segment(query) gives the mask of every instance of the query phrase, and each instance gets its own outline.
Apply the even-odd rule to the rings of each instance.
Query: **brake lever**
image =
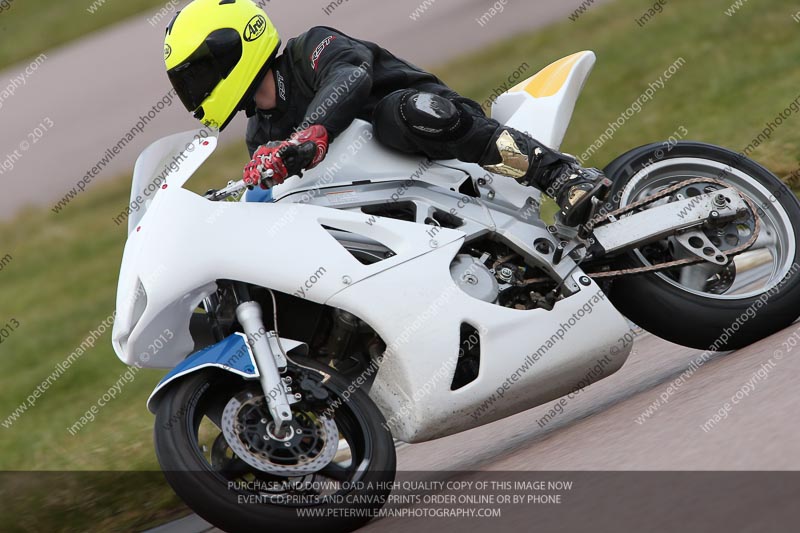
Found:
[[[229,181],[227,186],[219,190],[209,190],[204,197],[211,201],[220,201],[232,196],[248,187],[242,179],[238,181]]]

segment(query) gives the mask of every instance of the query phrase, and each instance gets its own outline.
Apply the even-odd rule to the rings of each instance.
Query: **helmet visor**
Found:
[[[211,94],[220,82],[227,77],[239,61],[242,54],[242,45],[241,40],[237,32],[231,29],[222,29],[214,32],[196,49],[189,58],[167,72],[168,76],[180,99],[189,112],[195,112]]]

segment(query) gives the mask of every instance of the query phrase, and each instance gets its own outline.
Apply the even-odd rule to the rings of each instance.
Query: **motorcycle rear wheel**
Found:
[[[723,148],[698,142],[680,142],[672,146],[662,143],[642,146],[619,157],[604,170],[614,183],[607,208],[614,209],[631,203],[675,183],[698,177],[719,179],[734,187],[751,199],[757,207],[762,224],[758,239],[751,249],[735,257],[725,269],[706,263],[678,268],[663,272],[625,276],[615,279],[610,286],[609,299],[623,314],[646,330],[668,341],[692,348],[716,351],[735,350],[751,344],[789,326],[800,314],[800,206],[794,193],[776,176],[754,161]],[[676,250],[666,241],[628,253],[617,262],[616,268],[643,267],[676,257],[655,257]],[[752,227],[743,224],[719,229],[711,236],[723,245],[746,242]]]

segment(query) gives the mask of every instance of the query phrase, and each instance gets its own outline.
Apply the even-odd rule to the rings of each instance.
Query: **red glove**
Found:
[[[317,125],[313,125],[306,129],[294,133],[291,138],[290,143],[294,143],[302,149],[304,146],[307,153],[306,157],[312,159],[302,168],[307,169],[311,169],[315,167],[324,160],[327,154],[329,143],[329,136],[327,131],[323,126]]]
[[[260,185],[264,189],[270,188],[274,184],[281,184],[291,175],[301,175],[303,170],[314,168],[325,158],[328,148],[328,132],[323,126],[315,125],[307,129],[294,133],[289,140],[277,142],[271,142],[258,148],[254,154],[252,161],[244,168],[243,179],[250,186]],[[272,169],[273,174],[270,179],[263,174]]]
[[[262,182],[262,176],[266,180],[271,179],[274,183],[279,184],[283,183],[289,174],[280,152],[286,143],[286,141],[280,142],[274,141],[260,147],[255,152],[251,161],[244,167],[243,178],[244,182],[249,186],[253,187],[257,185],[264,189],[269,188],[268,182]],[[270,169],[273,173],[271,177],[264,176]]]

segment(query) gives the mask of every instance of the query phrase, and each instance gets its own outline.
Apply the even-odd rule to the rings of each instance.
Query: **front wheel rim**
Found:
[[[370,469],[372,438],[362,418],[363,414],[352,408],[349,401],[330,415],[336,419],[339,430],[339,440],[334,460],[318,472],[293,476],[280,476],[256,470],[234,454],[227,441],[221,428],[211,419],[220,401],[226,406],[230,398],[240,394],[248,387],[257,392],[257,385],[240,381],[238,386],[234,385],[212,392],[210,386],[198,401],[186,409],[186,421],[189,431],[189,445],[193,448],[187,451],[200,457],[203,469],[208,471],[223,484],[240,494],[257,495],[259,503],[267,503],[284,507],[304,507],[328,504],[333,496],[346,494],[356,488]]]

